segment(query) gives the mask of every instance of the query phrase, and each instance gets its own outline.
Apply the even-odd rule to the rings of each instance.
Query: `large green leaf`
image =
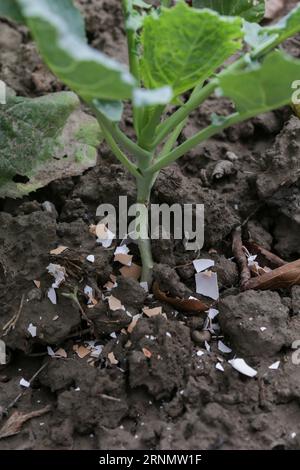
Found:
[[[214,10],[223,15],[240,16],[244,18],[250,22],[256,22],[260,21],[263,17],[265,12],[265,0],[193,0],[193,6],[197,8],[209,8]]]
[[[95,165],[97,153],[96,148],[101,139],[101,132],[96,120],[79,110],[79,101],[75,94],[70,92],[61,92],[34,99],[24,98],[8,95],[7,104],[0,106],[0,197],[19,197],[47,184],[54,179],[76,175],[88,168]]]
[[[72,0],[17,0],[22,12],[33,35],[44,59],[52,71],[66,84],[86,101],[97,99],[117,100],[130,98],[135,85],[135,80],[129,73],[124,65],[88,46],[85,36],[84,23],[79,11],[74,6]]]
[[[207,10],[197,10],[189,7],[183,2],[179,2],[175,7],[167,9],[163,7],[161,15],[153,14],[145,18],[142,36],[143,56],[141,62],[142,77],[147,88],[158,88],[167,85],[172,86],[175,97],[190,89],[209,77],[225,60],[240,48],[243,35],[242,28],[242,20],[238,18],[232,18],[220,17],[217,13]]]
[[[24,20],[22,16],[22,14],[18,4],[17,0],[0,0],[0,16],[6,17],[18,22],[23,22]]]
[[[292,87],[293,82],[299,79],[300,75],[300,60],[294,58],[281,51],[274,51],[267,56],[261,64],[257,62],[250,64],[247,70],[241,71],[234,71],[224,72],[219,79],[220,86],[222,94],[233,100],[239,112],[254,115],[278,108],[291,102],[294,90]]]
[[[274,43],[274,47],[282,42],[300,31],[300,4],[292,10],[289,14],[284,17],[277,23],[273,25],[266,27],[261,27],[257,25],[253,25],[245,23],[244,27],[246,32],[245,40],[254,48],[260,46],[271,39]]]

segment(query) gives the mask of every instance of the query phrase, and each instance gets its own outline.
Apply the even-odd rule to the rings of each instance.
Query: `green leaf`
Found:
[[[120,101],[97,100],[96,100],[93,100],[93,104],[97,110],[101,112],[108,119],[113,122],[117,122],[121,121],[122,116],[123,112],[123,103]]]
[[[238,111],[242,113],[254,115],[278,108],[291,102],[293,91],[292,85],[294,81],[298,80],[300,76],[300,60],[295,59],[281,51],[273,51],[260,63],[256,62],[251,64],[246,71],[234,71],[224,72],[220,77],[219,82],[221,91],[223,95],[233,100]]]
[[[150,90],[142,89],[135,89],[133,97],[133,102],[136,107],[146,107],[158,105],[164,105],[170,103],[173,97],[172,89],[168,86],[157,89]]]
[[[292,10],[289,14],[284,17],[277,23],[271,26],[267,27],[260,27],[257,25],[252,25],[245,23],[244,28],[246,33],[245,38],[246,42],[254,48],[262,45],[267,41],[273,40],[273,47],[275,47],[282,42],[300,31],[300,3],[297,7]]]
[[[151,5],[146,3],[145,1],[141,0],[133,0],[133,6],[144,9],[150,9],[151,7]]]
[[[72,0],[18,0],[19,5],[44,59],[50,68],[58,77],[87,102],[97,99],[118,100],[130,98],[136,82],[125,66],[92,48],[87,44],[85,36],[84,23],[79,11],[73,5]]]
[[[21,12],[20,8],[19,8],[17,0],[0,0],[0,16],[2,17],[6,17],[20,23],[24,22],[24,19]]]
[[[79,110],[79,101],[75,94],[70,92],[61,92],[34,99],[25,98],[9,95],[6,105],[0,106],[0,197],[19,197],[43,186],[55,179],[81,174],[86,169],[95,165],[97,153],[96,149],[101,139],[101,132],[96,120]],[[17,175],[29,178],[28,183],[17,183],[12,180]]]
[[[241,47],[241,39],[243,35],[241,19],[220,17],[217,13],[207,10],[198,10],[188,7],[184,2],[180,2],[174,7],[169,9],[163,8],[161,15],[153,14],[145,18],[142,36],[143,54],[141,62],[141,70],[144,83],[147,88],[160,88],[168,84],[172,89],[175,97],[193,88],[199,83],[206,79],[229,57]]]
[[[239,16],[244,18],[250,22],[258,22],[264,17],[265,9],[265,0],[193,0],[193,6],[197,8],[209,8],[214,10],[223,15],[235,16]]]

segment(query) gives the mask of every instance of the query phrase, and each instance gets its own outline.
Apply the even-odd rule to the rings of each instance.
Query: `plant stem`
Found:
[[[139,171],[138,167],[131,162],[118,146],[111,134],[105,123],[105,122],[98,113],[98,119],[106,141],[113,153],[120,162],[127,168],[129,172],[135,176],[136,178],[140,178],[141,177],[141,173]]]
[[[155,148],[168,136],[170,132],[178,126],[184,119],[188,117],[191,112],[195,109],[211,95],[218,86],[218,81],[213,79],[210,83],[205,86],[195,93],[193,93],[188,101],[184,104],[170,117],[159,126],[157,130],[156,136],[152,144],[152,147]]]
[[[133,141],[129,138],[128,138],[126,134],[121,131],[117,124],[112,122],[108,119],[101,113],[97,109],[93,108],[101,128],[104,126],[109,132],[116,142],[120,145],[127,151],[131,154],[142,159],[150,160],[151,156],[150,152],[146,151]]]
[[[202,130],[189,139],[169,153],[161,155],[155,163],[146,170],[147,173],[151,173],[159,171],[170,164],[175,161],[182,156],[187,152],[202,142],[206,140],[230,126],[243,121],[252,117],[258,113],[246,113],[242,114],[238,113],[235,113],[224,119],[223,122],[217,125],[213,124]]]
[[[147,282],[150,288],[152,279],[152,275],[153,263],[151,245],[151,240],[149,237],[148,217],[151,191],[157,175],[152,173],[144,177],[137,179],[137,203],[143,205],[146,210],[141,210],[139,217],[139,223],[142,227],[147,228],[147,232],[146,236],[138,237],[138,243],[139,249],[142,262],[142,269],[141,282]],[[139,232],[138,227],[136,228]]]

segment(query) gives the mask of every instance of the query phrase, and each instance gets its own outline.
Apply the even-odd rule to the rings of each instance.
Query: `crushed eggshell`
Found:
[[[125,254],[125,255],[129,254],[130,251],[126,244],[116,247],[115,252],[114,250],[114,255]]]
[[[97,345],[91,348],[91,352],[90,356],[94,358],[98,359],[102,352],[103,348],[103,346],[101,345]]]
[[[139,280],[142,270],[141,266],[137,265],[134,263],[132,263],[131,266],[124,266],[119,270],[122,276],[126,278],[132,278],[136,280]]]
[[[149,289],[148,282],[140,282],[140,286],[147,292],[149,292]]]
[[[93,292],[93,288],[90,286],[86,285],[84,288],[84,293],[88,298],[88,305],[90,305],[94,306],[98,303],[96,299],[94,297]]]
[[[65,251],[65,250],[69,248],[68,247],[60,245],[61,246],[59,246],[55,249],[51,250],[50,253],[52,255],[59,255]]]
[[[196,354],[199,358],[200,357],[204,355],[205,355],[205,351],[199,350],[196,352]]]
[[[276,362],[270,365],[269,368],[269,369],[273,370],[277,370],[278,369],[280,365],[280,361],[276,361]]]
[[[236,359],[229,360],[228,363],[236,370],[242,374],[252,378],[253,376],[254,378],[257,374],[257,371],[248,365],[244,360],[245,359],[238,358],[234,358]]]
[[[232,349],[227,346],[220,340],[218,342],[218,349],[222,352],[226,354],[228,354],[232,352]]]
[[[162,308],[161,306],[159,307],[152,308],[146,307],[145,306],[142,310],[144,314],[150,318],[156,316],[160,314],[162,314]]]
[[[67,354],[65,350],[63,348],[59,348],[55,353],[56,358],[57,357],[60,357],[67,358]]]
[[[119,362],[115,357],[114,353],[112,352],[110,352],[107,357],[108,357],[109,360],[112,365],[115,365],[119,363]]]
[[[95,256],[91,254],[92,255],[88,255],[86,258],[86,260],[90,262],[90,263],[94,263],[95,261]]]
[[[208,259],[197,259],[192,262],[197,273],[204,271],[214,266],[215,264],[216,263],[212,260]]]
[[[27,388],[31,387],[30,386],[30,382],[29,382],[23,378],[22,378],[19,383],[20,385],[21,386]]]
[[[206,341],[204,342],[206,350],[209,352],[211,351],[211,348],[208,342]]]
[[[38,289],[39,289],[41,285],[41,282],[39,280],[35,280],[33,281],[35,285]]]
[[[32,337],[36,337],[37,335],[37,327],[35,326],[31,323],[30,323],[27,329],[27,330],[31,335]]]
[[[47,266],[47,270],[50,275],[54,277],[55,281],[52,285],[52,288],[56,289],[65,281],[66,273],[66,269],[62,266],[58,264],[55,264],[51,263]]]
[[[113,241],[115,237],[115,234],[106,227],[106,225],[99,223],[97,225],[95,230],[97,238],[97,243],[102,245],[105,248],[109,248],[112,244]]]
[[[206,272],[201,272],[196,274],[195,276],[196,284],[196,291],[197,293],[202,295],[213,299],[216,300],[219,298],[219,289],[218,285],[217,274],[213,272],[209,271],[204,271]]]
[[[74,352],[78,355],[79,358],[84,358],[90,354],[90,349],[87,348],[83,346],[74,345],[73,348]]]
[[[215,367],[216,367],[216,369],[221,371],[224,372],[224,368],[220,362],[218,362]]]
[[[121,310],[125,310],[125,308],[122,304],[120,300],[115,297],[111,295],[108,299],[108,302],[110,310],[114,311]]]
[[[56,305],[57,303],[57,298],[55,289],[52,287],[48,289],[47,295],[52,304]]]
[[[49,356],[51,357],[55,357],[55,353],[51,347],[49,346],[47,346],[47,351]]]
[[[219,311],[217,309],[211,308],[208,311],[208,316],[212,321],[219,313]]]
[[[260,330],[263,332],[268,329],[265,327],[260,327]]]
[[[132,265],[132,261],[133,257],[132,255],[125,254],[119,253],[121,254],[116,254],[114,257],[114,261],[122,264],[125,266],[130,266]]]
[[[136,314],[138,315],[134,315],[131,322],[127,328],[127,332],[129,333],[133,333],[132,332],[141,316],[141,314]]]
[[[142,348],[142,351],[145,356],[145,357],[150,359],[152,356],[152,352],[147,349],[148,348]]]

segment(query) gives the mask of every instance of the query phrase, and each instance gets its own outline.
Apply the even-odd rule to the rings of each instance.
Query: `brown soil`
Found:
[[[201,256],[215,259],[221,295],[219,321],[224,342],[234,350],[232,354],[222,354],[217,347],[217,337],[210,342],[211,350],[200,357],[196,352],[204,348],[199,337],[206,316],[190,316],[176,313],[171,306],[162,305],[166,316],[141,317],[130,335],[124,332],[131,320],[121,309],[112,313],[101,296],[111,273],[118,274],[119,264],[113,262],[113,251],[95,245],[95,238],[89,231],[89,225],[96,222],[95,209],[102,202],[117,204],[119,195],[127,195],[133,203],[135,196],[135,182],[117,163],[103,144],[100,149],[99,165],[80,177],[57,181],[24,200],[0,200],[0,331],[18,311],[23,297],[24,301],[15,328],[4,337],[10,357],[9,366],[0,366],[0,427],[5,421],[4,411],[20,392],[19,382],[22,377],[28,380],[47,361],[47,365],[16,405],[19,411],[29,412],[51,404],[51,412],[25,424],[20,434],[0,441],[1,449],[300,449],[300,366],[293,364],[291,344],[300,338],[300,287],[274,292],[240,292],[237,266],[231,258],[231,232],[244,221],[244,234],[288,261],[300,258],[300,183],[299,172],[300,150],[300,121],[294,117],[289,109],[281,109],[236,126],[193,150],[178,163],[161,172],[153,192],[153,203],[204,203],[206,214],[205,248]],[[62,89],[61,85],[44,67],[25,29],[2,21],[0,31],[0,77],[20,94],[34,96]],[[87,19],[88,36],[91,44],[126,62],[126,51],[119,0],[78,0]],[[163,288],[175,295],[194,295],[194,270],[191,263],[196,254],[184,251],[181,242],[164,242],[153,243],[156,276]],[[146,305],[151,307],[163,304],[146,294],[137,281],[117,278],[118,285],[112,292],[134,316]],[[228,112],[230,103],[212,98],[192,116],[182,138],[189,136],[207,121],[212,112]],[[53,306],[47,297],[47,290],[53,281],[45,269],[50,261],[65,265],[68,275],[67,284],[58,290],[58,304]],[[100,358],[92,364],[74,352],[74,347],[95,338],[104,346]],[[225,362],[235,354],[259,371],[256,378],[248,378],[241,375]],[[85,284],[92,286],[99,301],[95,309],[89,309],[83,291]],[[61,293],[79,287],[79,300],[84,311],[84,319],[76,304]],[[53,359],[48,356],[46,347],[64,348],[69,357]],[[286,48],[300,58],[300,36],[287,41]],[[230,172],[219,180],[213,177],[216,166],[221,159]],[[53,259],[48,252],[59,245],[69,246],[69,250]],[[27,330],[30,323],[37,326],[37,336],[33,339]],[[88,263],[85,257],[92,252],[96,258],[95,264]],[[127,114],[124,123],[130,133],[131,117]],[[280,359],[279,370],[272,370],[268,367]],[[238,157],[229,163],[227,152],[232,152]],[[216,369],[216,364],[223,359],[224,372]],[[118,362],[115,366],[109,359],[111,351]],[[139,263],[138,253],[133,246],[134,261]],[[45,201],[51,202],[51,210],[45,210]],[[34,279],[42,282],[39,289],[33,284]],[[151,351],[151,357],[145,357],[145,351]]]

